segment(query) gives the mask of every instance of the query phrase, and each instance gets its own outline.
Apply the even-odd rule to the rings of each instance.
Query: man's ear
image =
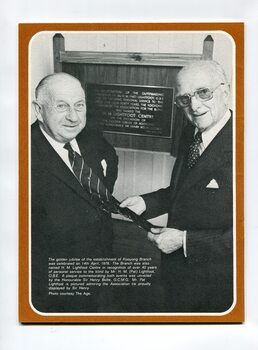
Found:
[[[224,97],[226,102],[228,103],[230,98],[230,84],[226,84],[222,86],[223,90]]]
[[[33,101],[32,104],[34,112],[35,117],[40,121],[43,122],[42,113],[42,108],[40,104],[36,101]]]

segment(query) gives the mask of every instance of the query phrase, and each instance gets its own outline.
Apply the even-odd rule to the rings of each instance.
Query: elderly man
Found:
[[[179,73],[177,77],[177,87],[176,102],[178,107],[183,109],[185,115],[189,122],[182,134],[178,156],[174,167],[170,186],[152,193],[127,198],[121,205],[126,206],[139,214],[143,213],[148,219],[168,212],[168,223],[166,228],[154,229],[148,235],[149,239],[161,250],[161,265],[165,294],[165,306],[167,311],[176,312],[223,312],[229,309],[233,302],[233,233],[232,156],[232,114],[229,108],[230,91],[228,82],[221,66],[213,61],[198,61],[185,66]]]
[[[86,110],[85,93],[79,81],[71,75],[63,73],[59,73],[48,76],[41,80],[36,89],[36,100],[32,102],[37,120],[31,127],[31,201],[32,273],[32,304],[40,312],[57,312],[96,311],[100,308],[98,291],[92,288],[87,295],[73,295],[66,293],[56,295],[56,291],[48,288],[49,277],[55,270],[48,271],[48,264],[58,258],[69,258],[106,257],[111,255],[112,237],[112,223],[110,215],[102,209],[99,199],[103,192],[111,194],[117,175],[117,156],[112,146],[100,135],[85,129],[86,121]]]

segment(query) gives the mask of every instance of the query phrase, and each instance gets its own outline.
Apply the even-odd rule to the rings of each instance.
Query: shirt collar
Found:
[[[43,134],[47,140],[56,151],[57,152],[59,153],[63,151],[65,143],[59,142],[54,139],[49,135],[45,132],[41,125],[40,124],[40,128]],[[70,142],[70,143],[73,149],[74,150],[81,155],[79,147],[75,138]]]
[[[231,117],[231,113],[230,110],[227,110],[224,116],[211,128],[209,130],[205,131],[202,132],[202,142],[205,149],[211,142],[219,132],[225,125],[230,118]],[[198,129],[196,127],[195,134],[198,132]]]

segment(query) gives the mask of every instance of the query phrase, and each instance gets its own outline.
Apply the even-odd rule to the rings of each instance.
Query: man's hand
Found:
[[[179,230],[171,228],[165,228],[167,227],[163,228],[154,228],[150,230],[153,232],[148,232],[148,239],[154,243],[163,253],[168,254],[172,253],[177,250],[183,246],[183,243],[184,231]]]
[[[121,208],[127,207],[134,212],[139,215],[140,215],[146,210],[146,206],[145,202],[141,196],[133,196],[125,199],[120,205]]]

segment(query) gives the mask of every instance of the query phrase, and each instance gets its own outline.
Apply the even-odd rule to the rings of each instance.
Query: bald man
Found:
[[[170,187],[155,192],[126,199],[120,206],[127,206],[138,214],[143,214],[149,219],[168,212],[168,222],[167,227],[150,231],[148,237],[161,252],[161,269],[165,293],[165,307],[167,311],[176,312],[226,312],[233,303],[233,192],[232,183],[232,114],[229,109],[230,93],[229,85],[222,67],[214,61],[197,61],[186,66],[178,73],[176,101],[178,107],[182,109],[189,123],[182,134],[178,156],[173,170]]]
[[[35,91],[36,98],[33,105],[37,120],[31,127],[31,212],[32,262],[32,304],[40,312],[90,312],[97,311],[101,308],[98,289],[92,288],[88,296],[55,295],[55,291],[48,289],[48,267],[49,259],[68,258],[106,257],[112,255],[112,223],[110,215],[99,208],[85,189],[77,176],[73,161],[70,156],[69,152],[78,155],[96,175],[111,193],[117,177],[117,157],[114,149],[101,135],[86,129],[86,104],[84,91],[79,81],[71,75],[63,73],[56,73],[48,76],[41,80]]]

